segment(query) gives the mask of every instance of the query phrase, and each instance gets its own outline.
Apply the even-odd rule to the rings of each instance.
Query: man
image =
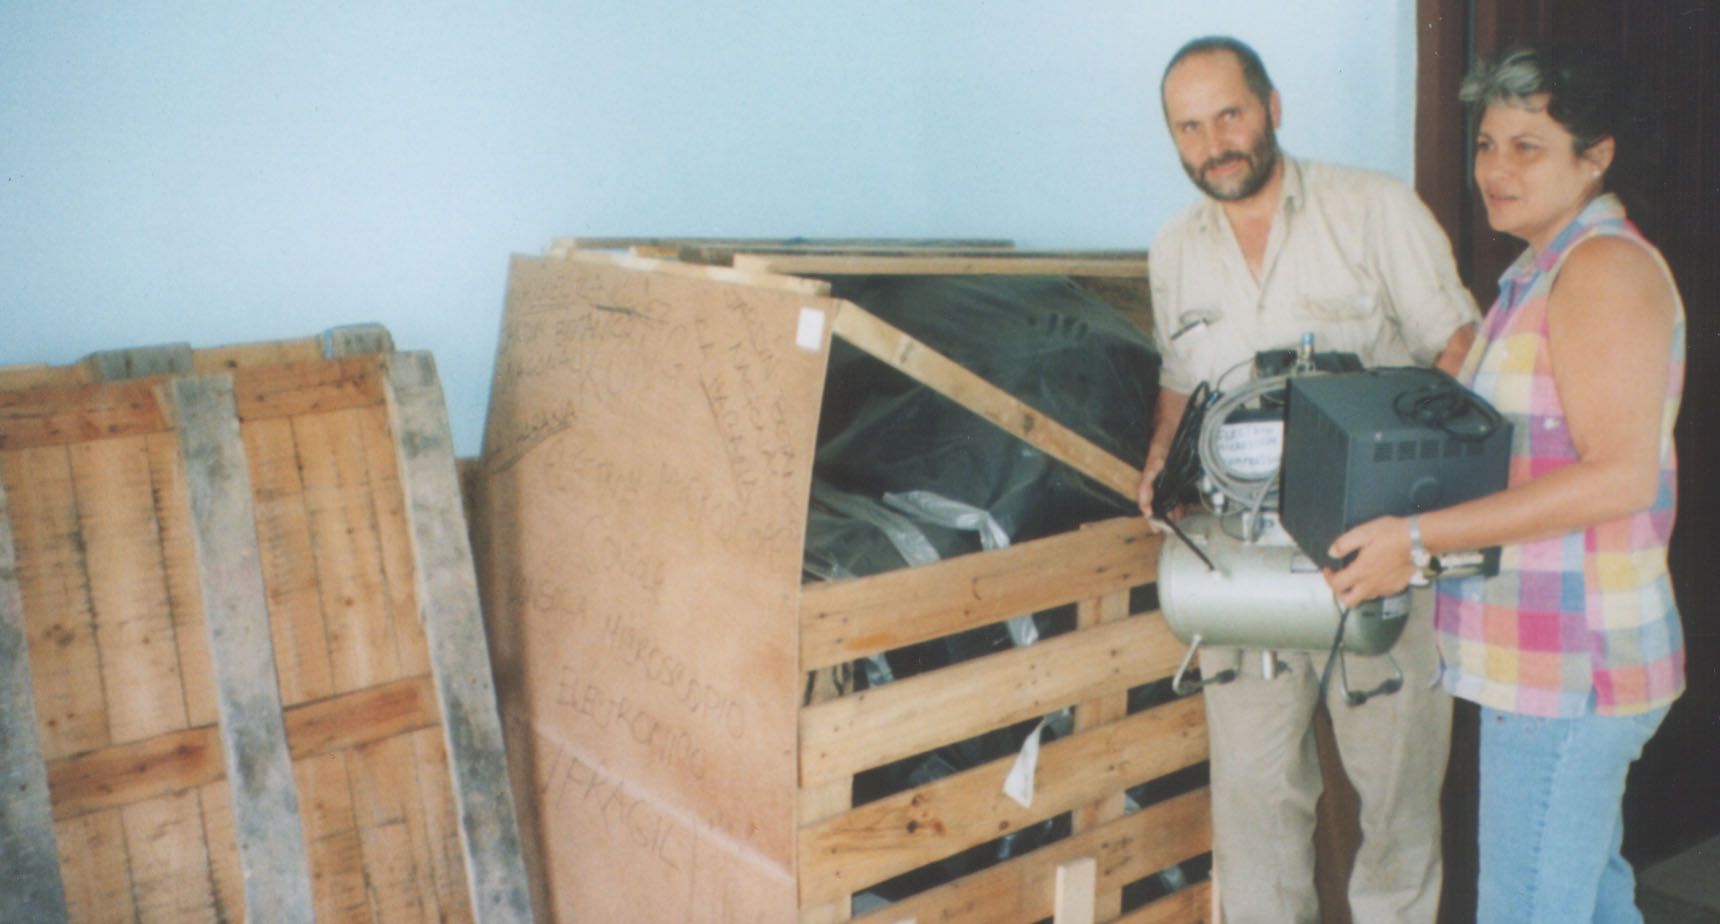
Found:
[[[1310,332],[1319,351],[1354,352],[1368,367],[1429,363],[1454,372],[1473,338],[1478,310],[1457,276],[1448,241],[1414,193],[1398,180],[1375,172],[1292,159],[1277,147],[1281,102],[1254,50],[1233,38],[1211,37],[1192,41],[1173,56],[1161,82],[1161,103],[1184,170],[1205,195],[1162,227],[1148,254],[1156,335],[1163,358],[1155,431],[1143,472],[1139,502],[1149,515],[1153,489],[1189,395],[1200,382],[1231,389],[1246,379],[1256,351],[1294,346]],[[1214,872],[1228,924],[1321,920],[1313,882],[1315,805],[1323,787],[1312,727],[1325,653],[1280,652],[1270,673],[1257,652],[1208,651],[1201,658],[1205,676],[1242,666],[1233,682],[1206,686],[1213,801]],[[1362,839],[1349,886],[1351,913],[1357,922],[1432,922],[1437,914],[1441,877],[1439,800],[1449,745],[1451,702],[1432,682],[1438,669],[1429,608],[1419,597],[1394,654],[1404,673],[1402,689],[1351,708],[1334,691],[1329,708],[1343,763],[1360,797]],[[1385,658],[1349,658],[1349,687],[1369,689],[1391,674]]]

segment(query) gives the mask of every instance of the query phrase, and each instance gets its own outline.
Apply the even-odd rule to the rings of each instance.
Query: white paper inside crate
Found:
[[[567,258],[514,258],[483,456],[486,606],[519,791],[535,793],[537,830],[529,834],[556,919],[789,921],[795,913],[796,713],[803,679],[797,664],[797,602],[815,431],[829,340],[828,321],[804,314],[833,308],[816,284],[792,279],[784,290],[721,281],[741,274],[688,267],[649,273],[577,254]]]

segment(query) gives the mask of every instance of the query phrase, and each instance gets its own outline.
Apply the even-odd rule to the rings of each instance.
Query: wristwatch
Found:
[[[1438,560],[1424,547],[1419,522],[1419,514],[1411,514],[1408,521],[1411,547],[1410,558],[1417,571],[1412,577],[1410,583],[1416,586],[1425,586],[1439,571]]]

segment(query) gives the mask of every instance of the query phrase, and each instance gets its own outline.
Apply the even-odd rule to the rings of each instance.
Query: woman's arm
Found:
[[[1581,244],[1567,257],[1547,303],[1550,358],[1577,461],[1498,493],[1420,516],[1423,544],[1432,552],[1481,548],[1545,537],[1605,522],[1650,507],[1658,490],[1662,409],[1675,316],[1674,293],[1653,257],[1636,242],[1603,236]],[[1356,561],[1327,579],[1346,606],[1403,589],[1412,573],[1407,519],[1386,516],[1361,525],[1336,538],[1330,550],[1335,558],[1359,551]]]

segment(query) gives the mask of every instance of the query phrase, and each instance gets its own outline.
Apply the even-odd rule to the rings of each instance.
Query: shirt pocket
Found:
[[[1377,292],[1365,289],[1353,289],[1348,291],[1304,296],[1297,303],[1295,327],[1300,331],[1314,333],[1315,349],[1320,352],[1333,351],[1355,353],[1365,364],[1372,365],[1376,342],[1382,332],[1383,300]]]

